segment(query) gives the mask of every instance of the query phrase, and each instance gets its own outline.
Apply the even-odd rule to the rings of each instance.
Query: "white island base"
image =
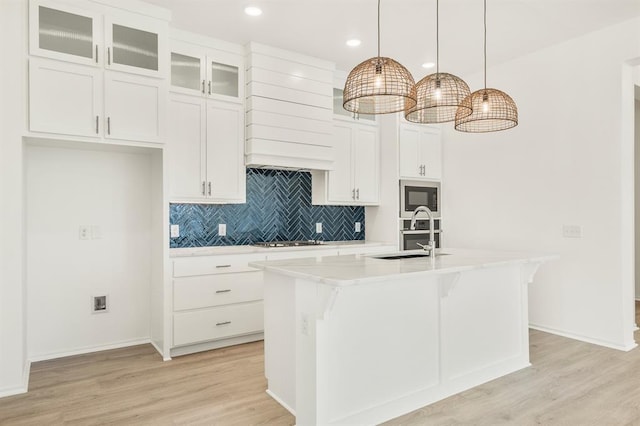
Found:
[[[477,385],[529,366],[527,287],[539,265],[550,258],[487,252],[450,251],[452,255],[440,256],[434,259],[384,260],[357,255],[261,262],[253,264],[265,269],[265,372],[268,382],[268,393],[295,416],[298,425],[339,425],[376,424],[399,416]]]

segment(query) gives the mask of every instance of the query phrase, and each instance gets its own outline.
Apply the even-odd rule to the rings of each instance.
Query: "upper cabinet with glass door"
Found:
[[[30,5],[30,54],[64,61],[96,66],[115,70],[161,78],[166,74],[165,65],[161,58],[165,51],[167,27],[166,22],[146,17],[140,14],[117,12],[111,15],[108,8],[102,8],[90,2],[76,2],[71,5],[67,3],[48,0],[31,0]],[[78,4],[86,7],[79,8]]]
[[[342,120],[356,120],[361,122],[365,124],[377,124],[376,120],[375,115],[369,114],[363,114],[353,113],[344,109],[343,104],[343,89],[334,87],[333,90],[333,108],[334,118]]]
[[[242,102],[244,95],[244,59],[241,46],[231,46],[235,51],[224,51],[198,44],[175,40],[171,44],[171,91],[235,102]],[[215,45],[215,41],[211,40],[209,46]],[[224,42],[224,47],[228,48],[229,44]]]

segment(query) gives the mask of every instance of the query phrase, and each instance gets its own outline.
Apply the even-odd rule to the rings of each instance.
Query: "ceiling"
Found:
[[[377,2],[373,0],[144,0],[169,9],[173,12],[172,25],[177,28],[241,44],[254,41],[336,62],[338,69],[348,71],[360,62],[376,55],[376,22]],[[640,0],[487,0],[488,60],[490,66],[625,20],[640,16]],[[381,0],[381,55],[392,57],[407,67],[417,80],[434,71],[420,68],[421,63],[435,60],[435,0]],[[483,2],[479,0],[441,0],[440,5],[440,70],[458,75],[464,79],[469,74],[482,70],[482,12]],[[264,12],[260,17],[249,17],[242,10],[249,5],[259,6]],[[361,46],[354,48],[346,47],[345,40],[356,37],[362,40]]]

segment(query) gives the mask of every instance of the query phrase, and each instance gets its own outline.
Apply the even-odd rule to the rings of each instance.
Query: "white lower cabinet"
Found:
[[[178,313],[174,313],[174,336],[173,343],[177,346],[237,336],[263,332],[263,301],[222,306],[212,308]]]
[[[264,249],[261,253],[183,257],[173,258],[172,331],[172,344],[171,355],[175,356],[263,339],[264,324],[263,305],[264,281],[262,271],[248,265],[255,261],[356,254],[365,254],[394,250],[392,245],[356,245],[335,246],[323,248],[304,248],[288,251]]]
[[[332,170],[324,172],[320,171],[312,172],[313,183],[312,192],[313,204],[348,205],[377,205],[379,201],[379,141],[377,126],[339,121],[334,123],[333,132],[334,165]]]
[[[29,72],[29,130],[33,132],[42,132],[54,134],[102,139],[114,139],[158,143],[163,142],[164,109],[166,104],[166,87],[162,80],[112,71],[104,71],[88,66],[30,57]]]

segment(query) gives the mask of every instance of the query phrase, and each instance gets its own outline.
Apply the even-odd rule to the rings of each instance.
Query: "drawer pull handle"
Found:
[[[223,321],[225,322],[216,323],[216,326],[219,326],[231,324],[231,321]]]
[[[214,293],[220,294],[218,293],[226,293],[231,292],[231,289],[226,289],[222,290],[218,290]]]
[[[216,265],[216,268],[227,268],[232,266],[229,264],[225,264],[227,265]]]

